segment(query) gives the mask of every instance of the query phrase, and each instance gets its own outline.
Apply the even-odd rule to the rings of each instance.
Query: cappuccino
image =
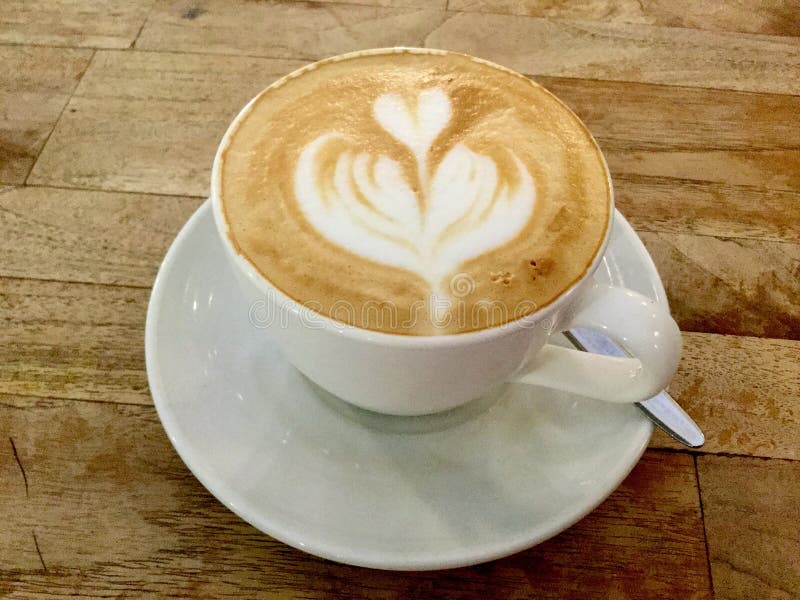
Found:
[[[233,125],[219,156],[218,194],[231,243],[276,289],[321,314],[356,327],[398,334],[423,335],[461,333],[502,325],[546,306],[583,277],[600,251],[610,223],[612,202],[608,177],[601,152],[581,121],[551,93],[520,74],[468,56],[443,51],[391,49],[335,57],[303,68],[265,89]]]

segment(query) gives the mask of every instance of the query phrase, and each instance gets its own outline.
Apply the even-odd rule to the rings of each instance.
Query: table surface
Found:
[[[0,22],[0,597],[19,598],[173,593],[180,596],[363,597],[799,598],[800,594],[800,8],[795,1],[593,0],[357,0],[342,2],[3,0]],[[390,573],[344,566],[307,556],[262,534],[230,513],[199,484],[176,455],[158,421],[147,386],[143,347],[146,305],[154,275],[169,243],[206,194],[210,163],[219,138],[238,108],[273,79],[311,60],[355,49],[394,45],[441,47],[476,54],[529,74],[556,93],[586,121],[606,153],[615,180],[617,205],[633,224],[656,261],[684,336],[684,356],[670,391],[706,431],[707,444],[690,452],[657,433],[639,465],[608,500],[576,526],[534,549],[478,567],[428,573]]]

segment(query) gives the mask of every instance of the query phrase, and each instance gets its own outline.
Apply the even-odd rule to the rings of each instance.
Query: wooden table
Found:
[[[414,597],[800,598],[800,6],[793,0],[688,1],[474,0],[307,2],[105,0],[1,0],[0,25],[0,598],[174,594],[187,597],[410,598]],[[393,45],[436,46],[476,54],[530,74],[566,101],[588,123],[607,155],[615,180],[617,205],[635,226],[659,267],[685,338],[683,361],[670,390],[704,429],[708,440],[701,452],[688,452],[659,433],[630,477],[601,507],[574,527],[537,548],[479,567],[434,573],[389,573],[343,566],[305,555],[265,536],[227,511],[195,480],[177,456],[160,426],[148,391],[143,352],[143,329],[150,286],[166,247],[206,194],[213,151],[226,125],[246,100],[277,77],[313,59],[360,48]]]

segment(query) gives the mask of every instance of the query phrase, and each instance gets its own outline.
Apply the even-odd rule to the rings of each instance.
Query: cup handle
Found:
[[[620,403],[632,403],[646,400],[654,396],[665,388],[677,369],[681,351],[681,335],[677,325],[670,315],[666,304],[659,304],[632,290],[602,285],[595,283],[566,323],[559,323],[559,331],[578,327],[598,330],[624,348],[631,357],[611,357],[547,344],[512,378],[513,382],[544,386],[606,401]]]

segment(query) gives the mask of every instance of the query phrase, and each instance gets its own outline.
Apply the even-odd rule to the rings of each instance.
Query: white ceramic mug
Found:
[[[309,310],[277,289],[237,252],[230,239],[220,200],[220,156],[239,120],[249,112],[252,101],[240,112],[222,139],[212,170],[211,193],[215,223],[248,304],[241,309],[252,311],[254,307],[271,317],[259,320],[292,364],[320,387],[348,402],[372,411],[400,415],[421,415],[450,409],[487,394],[499,384],[512,381],[544,386],[611,402],[633,402],[646,400],[666,387],[677,368],[681,345],[680,333],[665,304],[658,304],[629,289],[598,285],[593,278],[609,240],[611,229],[609,221],[601,249],[582,278],[544,308],[501,326],[452,335],[412,336],[379,332],[350,326]],[[608,357],[547,344],[551,334],[577,327],[599,330],[625,348],[631,358]],[[613,219],[613,192],[609,196],[609,220]]]

